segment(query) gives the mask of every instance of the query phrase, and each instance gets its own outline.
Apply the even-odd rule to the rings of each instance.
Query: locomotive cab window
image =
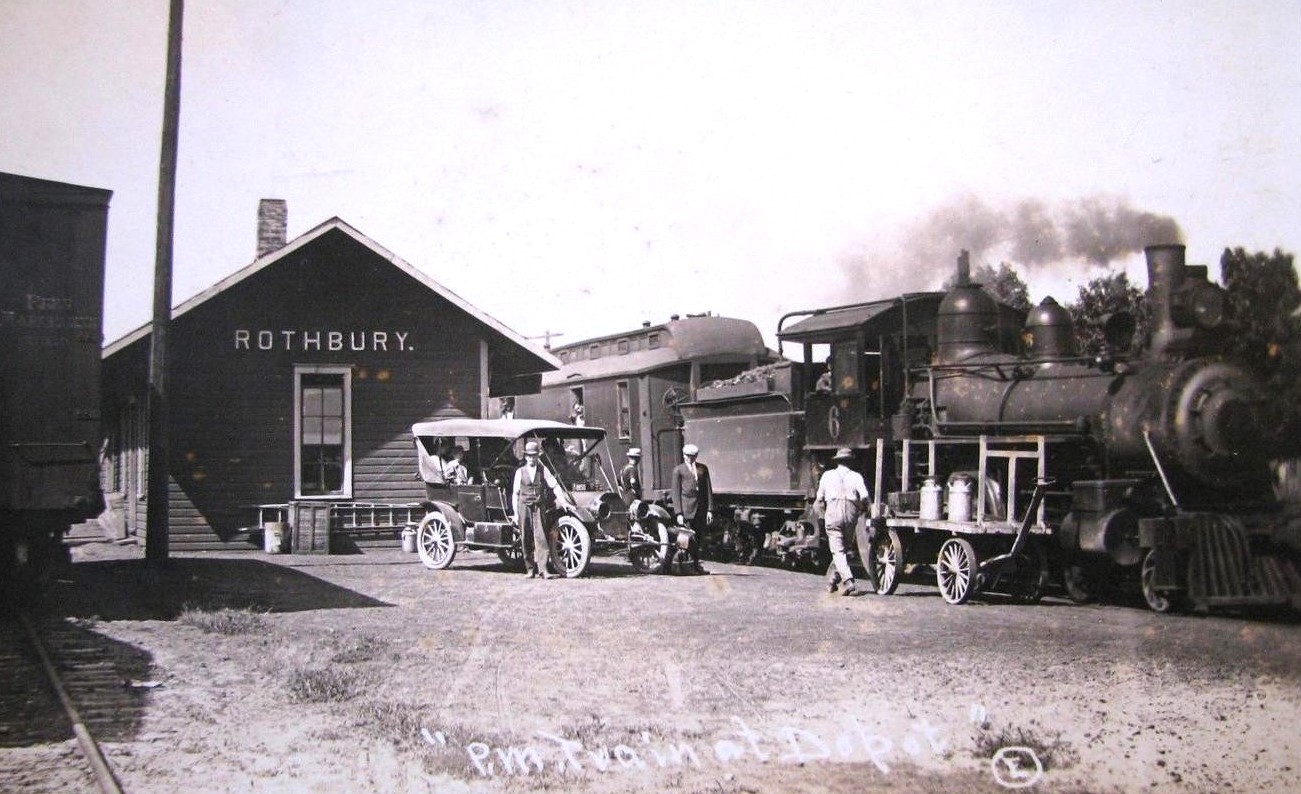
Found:
[[[834,343],[832,350],[832,381],[834,394],[856,394],[862,392],[861,373],[858,344],[853,341]]]
[[[298,497],[351,497],[351,403],[350,372],[347,368],[304,367],[295,371],[295,461],[296,475],[295,492]]]

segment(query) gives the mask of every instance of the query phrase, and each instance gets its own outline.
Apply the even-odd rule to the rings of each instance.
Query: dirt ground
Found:
[[[1051,599],[1032,607],[989,599],[957,607],[944,604],[928,583],[905,584],[894,597],[825,595],[819,576],[774,568],[711,564],[708,577],[638,576],[623,559],[597,559],[585,579],[540,581],[505,571],[493,556],[462,553],[449,571],[433,572],[397,549],[350,556],[186,554],[159,570],[145,566],[139,548],[89,542],[74,549],[74,566],[56,582],[50,619],[71,621],[147,662],[148,680],[124,682],[141,690],[143,717],[108,733],[104,751],[127,793],[561,791],[809,792],[824,791],[1280,792],[1301,790],[1301,625],[1293,619],[1153,614],[1127,605],[1079,606]],[[0,750],[0,791],[76,791],[88,785],[71,742]]]

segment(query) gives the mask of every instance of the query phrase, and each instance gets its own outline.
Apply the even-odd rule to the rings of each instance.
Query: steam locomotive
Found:
[[[1145,344],[1135,345],[1135,319],[1119,313],[1106,323],[1106,347],[1100,355],[1080,356],[1069,314],[1049,297],[1026,316],[998,303],[970,277],[965,251],[950,291],[906,294],[891,299],[787,314],[778,325],[779,342],[804,345],[804,362],[811,362],[814,345],[829,347],[829,378],[814,387],[818,364],[783,361],[701,389],[682,406],[684,440],[699,446],[711,467],[724,533],[787,556],[821,558],[820,528],[809,504],[820,471],[835,448],[852,448],[873,489],[871,517],[856,533],[863,562],[882,593],[892,593],[907,565],[931,565],[944,600],[957,604],[986,589],[1036,601],[1056,574],[1072,599],[1083,602],[1117,581],[1134,584],[1150,608],[1301,605],[1297,547],[1288,544],[1297,518],[1274,498],[1266,457],[1271,408],[1258,375],[1226,354],[1225,293],[1207,279],[1206,267],[1186,265],[1183,245],[1147,248],[1152,332]]]
[[[0,360],[0,574],[8,598],[30,596],[56,564],[67,559],[62,537],[70,525],[98,515],[103,509],[98,460],[100,445],[100,357],[107,213],[110,191],[0,173],[0,322],[5,338]]]

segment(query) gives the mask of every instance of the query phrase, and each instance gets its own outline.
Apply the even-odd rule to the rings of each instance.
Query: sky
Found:
[[[753,320],[771,346],[782,314],[939,287],[963,247],[977,264],[1011,263],[1030,285],[1031,298],[1074,299],[1080,285],[1116,266],[1145,286],[1142,246],[1183,241],[1190,262],[1209,264],[1214,278],[1225,247],[1296,253],[1301,242],[1301,3],[1015,0],[970,2],[513,0],[500,2],[379,0],[189,0],[186,4],[174,247],[174,302],[179,303],[254,261],[258,199],[285,199],[291,239],[336,215],[523,336],[564,344],[666,320],[672,315],[709,312]],[[168,0],[0,0],[0,171],[111,189],[104,335],[109,343],[150,320]]]

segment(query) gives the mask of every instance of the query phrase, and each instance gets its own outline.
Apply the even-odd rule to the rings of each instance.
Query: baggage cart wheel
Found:
[[[951,604],[963,604],[977,591],[979,586],[978,561],[975,550],[969,542],[963,538],[955,537],[945,541],[938,554],[936,568],[937,581],[941,594],[945,601]]]
[[[430,569],[439,570],[447,568],[452,562],[456,553],[456,545],[450,525],[441,513],[435,511],[427,514],[422,520],[417,529],[417,548],[422,563]]]
[[[879,532],[876,538],[869,544],[870,552],[869,563],[872,567],[871,571],[877,594],[888,595],[895,592],[902,574],[904,565],[904,550],[900,536],[894,528],[888,528],[883,532]]]
[[[1028,539],[1025,548],[1015,557],[1017,569],[1009,583],[1011,595],[1017,602],[1031,604],[1038,603],[1042,598],[1046,589],[1049,577],[1048,555],[1041,544]]]

